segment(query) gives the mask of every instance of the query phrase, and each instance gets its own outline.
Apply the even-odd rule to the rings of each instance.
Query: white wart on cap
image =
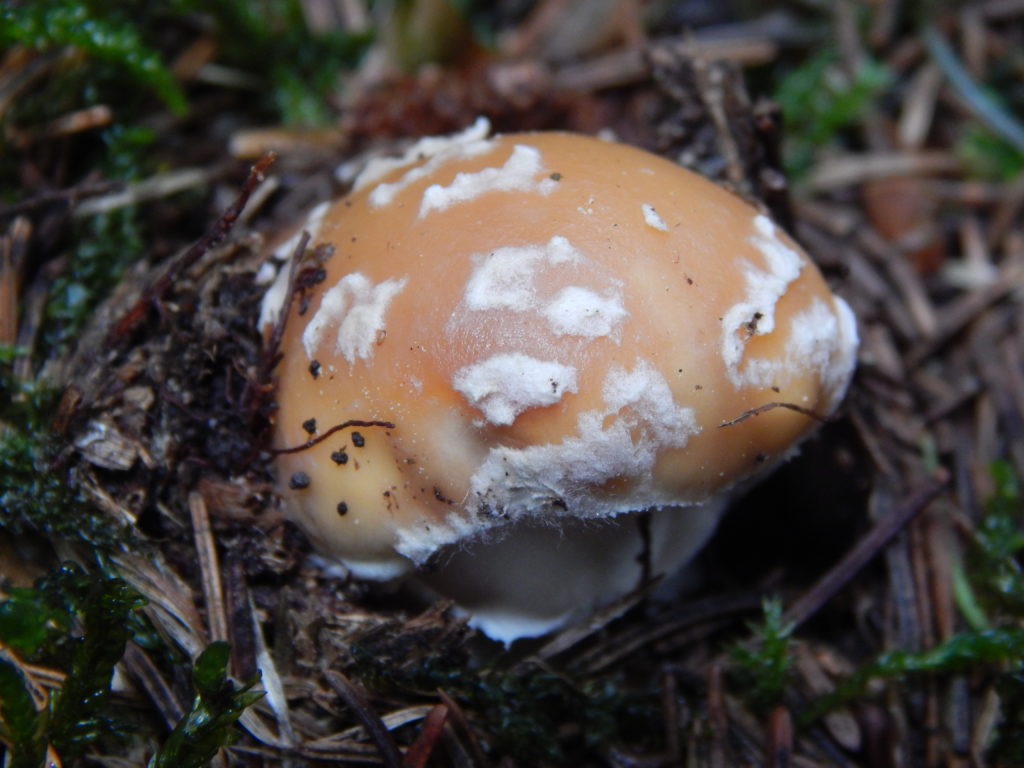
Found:
[[[543,133],[489,137],[480,122],[456,138],[423,140],[398,159],[377,162],[363,173],[349,197],[315,213],[311,244],[331,243],[325,279],[291,308],[284,335],[277,396],[276,446],[297,446],[351,419],[395,425],[346,428],[305,450],[280,456],[277,463],[285,507],[325,554],[336,557],[359,578],[389,579],[417,570],[421,581],[457,602],[475,625],[499,640],[542,634],[629,592],[647,575],[670,572],[689,559],[714,529],[727,491],[785,458],[816,421],[793,408],[770,408],[726,428],[720,425],[770,403],[787,403],[825,418],[837,407],[853,372],[857,341],[854,317],[799,248],[765,216],[728,192],[660,157],[626,146],[571,134]],[[280,276],[265,302],[263,323],[271,325],[285,303]]]

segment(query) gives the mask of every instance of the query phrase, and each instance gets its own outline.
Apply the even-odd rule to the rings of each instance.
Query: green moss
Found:
[[[158,137],[140,123],[152,114],[154,93],[178,115],[186,110],[186,94],[164,64],[202,31],[218,41],[218,63],[241,70],[264,85],[249,102],[271,118],[297,124],[326,124],[335,118],[327,104],[343,69],[357,59],[369,41],[368,36],[308,33],[299,0],[270,0],[258,3],[241,0],[179,0],[156,4],[138,0],[28,0],[0,5],[0,45],[25,47],[42,52],[71,52],[52,64],[40,86],[22,93],[2,117],[4,123],[20,127],[40,124],[77,109],[102,103],[111,106],[116,123],[101,130],[74,137],[73,161],[67,172],[72,176],[101,172],[105,179],[130,181],[148,177],[158,170]],[[60,351],[82,330],[85,320],[120,278],[126,266],[146,254],[148,237],[143,209],[132,207],[75,222],[68,236],[67,262],[50,289],[43,336],[43,358]],[[19,157],[33,149],[5,145],[0,131],[0,186],[9,202],[19,202]]]
[[[276,118],[294,124],[325,124],[334,120],[327,103],[343,68],[355,61],[370,39],[336,34],[312,36],[306,31],[299,0],[270,0],[254,4],[245,0],[179,0],[161,5],[134,0],[37,0],[0,5],[0,44],[24,46],[39,51],[75,51],[75,55],[57,62],[40,86],[21,95],[1,119],[16,126],[37,125],[74,110],[104,102],[112,108],[116,122],[103,130],[76,137],[72,174],[102,172],[104,179],[134,181],[156,173],[159,154],[156,134],[139,124],[151,111],[154,93],[180,115],[186,108],[185,94],[163,63],[203,28],[219,42],[219,62],[239,69],[266,84],[251,101]],[[58,352],[81,331],[85,320],[116,283],[126,266],[146,254],[147,232],[143,210],[133,207],[75,222],[68,236],[67,263],[51,286],[46,315],[43,357]],[[0,146],[0,187],[10,202],[18,202],[18,159],[24,148]],[[157,42],[169,48],[167,52],[158,51]]]
[[[198,0],[179,1],[179,6],[207,14],[214,22],[222,53],[219,62],[253,75],[265,85],[258,96],[266,109],[287,125],[326,125],[334,122],[336,115],[329,106],[330,97],[339,86],[339,77],[345,69],[356,63],[371,41],[370,34],[351,35],[334,32],[311,34],[305,23],[300,2],[296,0],[264,0],[258,3],[247,0],[215,0],[209,3]]]
[[[125,528],[119,529],[84,497],[66,468],[59,468],[60,442],[50,433],[49,424],[58,394],[44,384],[20,380],[13,373],[11,363],[16,351],[9,347],[0,347],[0,419],[7,425],[0,433],[0,528],[14,535],[40,534],[51,538],[83,543],[91,551],[103,552],[119,548],[132,534]]]
[[[154,4],[143,0],[24,0],[0,6],[0,43],[6,46],[19,45],[39,51],[75,50],[78,54],[44,83],[43,87],[19,100],[8,119],[28,124],[37,123],[77,108],[100,103],[111,104],[120,124],[135,125],[153,93],[176,114],[183,115],[187,109],[187,94],[164,64],[201,31],[218,42],[217,63],[242,71],[261,84],[252,101],[287,124],[311,125],[332,123],[336,116],[329,106],[331,95],[339,86],[339,75],[358,60],[372,39],[370,34],[311,33],[306,25],[300,0],[179,0]]]
[[[814,703],[801,719],[808,723],[830,710],[864,696],[872,680],[911,681],[923,675],[949,675],[988,668],[999,673],[997,688],[1000,695],[1002,719],[988,756],[994,764],[1018,764],[1024,753],[1024,629],[1020,625],[1024,615],[1024,578],[1018,558],[1024,547],[1024,512],[1019,483],[1009,463],[1000,460],[991,467],[996,492],[986,501],[985,513],[976,527],[966,566],[957,584],[959,605],[967,607],[972,630],[959,633],[934,648],[918,653],[897,649],[882,654],[859,669],[839,685],[834,693]]]
[[[755,640],[750,644],[738,644],[733,648],[732,657],[735,666],[732,671],[737,690],[743,691],[746,698],[756,710],[764,712],[781,703],[789,680],[794,659],[791,652],[793,626],[782,621],[782,601],[777,598],[766,598],[763,603],[763,621],[759,624],[751,624],[750,628]]]
[[[118,715],[111,701],[111,682],[115,665],[121,660],[128,642],[137,639],[139,631],[149,632],[138,611],[146,601],[123,580],[101,573],[89,573],[70,563],[38,581],[34,587],[9,589],[7,599],[0,603],[0,644],[18,655],[0,655],[0,738],[6,746],[10,768],[39,768],[47,745],[53,748],[66,766],[104,738],[123,740],[134,729]],[[226,677],[230,647],[225,643],[214,643],[197,658],[191,673],[196,694],[192,706],[148,763],[151,768],[197,768],[208,763],[219,748],[234,741],[236,719],[263,694],[251,691],[258,677],[239,687]],[[20,661],[46,666],[66,673],[63,685],[42,708],[34,704]]]
[[[39,124],[77,109],[103,103],[110,105],[118,121],[102,130],[74,138],[73,160],[67,171],[72,174],[101,172],[106,179],[134,181],[153,173],[153,131],[135,125],[156,95],[179,114],[185,110],[185,95],[162,62],[162,57],[149,42],[157,37],[157,30],[143,22],[155,20],[142,11],[142,3],[99,0],[38,0],[6,4],[0,10],[0,41],[41,51],[74,50],[74,55],[59,60],[38,87],[20,95],[2,119],[16,126]],[[85,320],[116,282],[125,266],[143,253],[144,234],[138,209],[130,208],[75,223],[68,235],[67,262],[51,286],[45,320],[43,358],[57,352],[81,330]],[[0,184],[15,203],[18,199],[18,162],[25,148],[0,146]]]
[[[1024,153],[1011,143],[978,124],[969,124],[955,145],[955,153],[963,161],[971,175],[977,178],[1011,181],[1024,173]]]
[[[538,667],[516,671],[497,668],[474,669],[463,658],[428,656],[413,663],[381,654],[360,645],[352,648],[358,676],[364,684],[381,693],[432,695],[438,688],[447,691],[476,721],[487,724],[492,753],[532,764],[545,761],[557,764],[587,764],[615,743],[655,745],[661,737],[656,695],[652,691],[635,689],[615,679],[584,680]]]
[[[1024,507],[1021,500],[1019,483],[1009,463],[999,460],[990,468],[995,484],[995,493],[986,501],[985,512],[975,529],[973,546],[969,549],[967,561],[968,578],[982,605],[991,613],[1018,619],[1024,618],[1024,575],[1017,557],[1024,548]]]
[[[99,215],[83,221],[76,226],[75,243],[67,255],[67,263],[50,287],[43,331],[44,353],[51,354],[59,353],[78,336],[97,307],[117,283],[126,268],[145,252],[143,227],[137,208],[130,207]]]
[[[968,124],[957,148],[973,170],[995,178],[1013,178],[1020,169],[1024,158],[1024,127],[1015,116],[1022,105],[1018,74],[1021,61],[1019,52],[1012,56],[1010,62],[991,67],[981,82],[959,58],[953,47],[938,28],[932,24],[926,24],[921,35],[927,52],[942,74],[944,79],[978,123]]]
[[[0,750],[0,758],[6,755],[4,764],[14,768],[38,768],[42,765],[46,747],[46,712],[37,710],[29,690],[29,686],[18,667],[6,658],[0,657],[0,746],[6,746],[6,750]]]
[[[1018,663],[1024,659],[1024,629],[1011,627],[958,634],[934,648],[917,654],[898,649],[881,654],[873,661],[863,666],[841,684],[835,692],[816,702],[805,714],[804,721],[811,721],[831,710],[863,696],[870,682],[877,679],[895,681],[923,674],[950,674],[977,668],[982,665],[1012,662]]]
[[[797,179],[806,172],[823,147],[836,141],[842,132],[862,118],[867,107],[891,82],[892,76],[883,64],[866,57],[851,76],[841,67],[837,51],[829,46],[811,57],[803,64],[782,78],[774,94],[783,112],[787,142],[785,160],[788,172]]]
[[[996,489],[985,505],[985,513],[975,529],[973,546],[969,549],[964,576],[972,597],[976,598],[976,612],[986,621],[1017,627],[1024,618],[1024,576],[1019,559],[1024,547],[1024,502],[1019,481],[1009,461],[996,461],[990,469]],[[1016,765],[1024,761],[1024,664],[1024,653],[1018,645],[997,660],[1011,663],[1010,670],[1000,676],[997,686],[1002,717],[987,757],[995,764]],[[959,601],[962,609],[965,601]]]
[[[38,768],[42,749],[49,743],[66,763],[83,754],[87,747],[102,737],[123,731],[123,725],[109,713],[110,688],[114,667],[121,658],[131,634],[129,615],[145,604],[142,598],[122,580],[98,574],[87,574],[75,565],[67,565],[38,582],[33,589],[14,589],[8,599],[0,603],[0,642],[18,651],[24,660],[61,670],[67,675],[61,689],[52,695],[47,707],[39,709],[32,705],[26,683],[18,666],[11,657],[0,658],[0,734],[9,746],[13,765]]]
[[[141,90],[154,92],[177,114],[185,113],[186,103],[182,90],[164,64],[159,53],[146,42],[133,14],[143,4],[114,0],[32,0],[28,2],[13,2],[0,8],[0,41],[4,46],[21,45],[40,52],[72,46],[91,60],[111,68],[133,79]]]
[[[214,642],[196,660],[191,673],[195,695],[190,711],[182,718],[164,743],[148,762],[147,768],[199,768],[207,764],[220,748],[234,742],[237,735],[235,724],[246,708],[260,699],[264,693],[250,690],[259,680],[258,675],[240,686],[229,680],[227,672],[230,656],[230,646],[223,642]]]

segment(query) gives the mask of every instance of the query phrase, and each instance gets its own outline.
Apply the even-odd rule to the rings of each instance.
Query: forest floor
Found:
[[[0,751],[7,767],[79,764],[177,766],[221,765],[548,766],[1024,766],[1024,513],[1019,486],[1024,468],[1024,2],[776,2],[398,2],[378,24],[362,0],[150,4],[101,0],[39,0],[0,8]],[[635,594],[589,623],[505,649],[476,635],[444,605],[424,607],[402,593],[385,593],[322,570],[307,539],[279,513],[268,449],[275,362],[256,326],[262,290],[256,278],[269,241],[316,203],[347,192],[340,167],[418,136],[458,131],[483,114],[498,132],[550,129],[609,134],[693,168],[763,207],[802,244],[859,318],[859,368],[844,405],[799,454],[735,507],[697,563],[700,588],[669,604]]]

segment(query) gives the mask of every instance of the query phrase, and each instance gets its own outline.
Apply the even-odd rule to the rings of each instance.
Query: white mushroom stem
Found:
[[[534,519],[500,528],[441,554],[436,568],[418,578],[437,594],[455,600],[459,610],[469,617],[469,624],[506,645],[519,638],[541,636],[591,612],[595,594],[620,597],[645,585],[645,578],[656,579],[671,575],[703,546],[713,532],[727,503],[724,497],[703,505],[683,508],[656,508],[641,514],[626,514],[603,520],[563,519],[550,524]]]

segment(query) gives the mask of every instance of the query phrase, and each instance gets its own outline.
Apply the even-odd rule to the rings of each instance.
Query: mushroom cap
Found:
[[[313,246],[329,242],[334,252],[321,264],[325,278],[292,303],[284,331],[278,381],[275,445],[292,447],[351,419],[394,424],[341,429],[306,450],[280,455],[277,461],[285,507],[322,551],[339,559],[359,578],[390,579],[417,567],[434,569],[428,580],[478,615],[495,608],[501,638],[516,636],[515,617],[531,609],[494,607],[487,594],[516,590],[483,585],[515,570],[516,535],[547,539],[540,549],[557,558],[566,545],[563,523],[581,536],[622,541],[626,561],[650,541],[628,513],[656,510],[654,527],[678,543],[652,554],[659,570],[688,558],[712,530],[721,505],[708,502],[788,456],[801,438],[837,407],[853,372],[857,341],[854,316],[799,247],[764,215],[735,195],[662,158],[626,145],[565,133],[514,134],[488,138],[480,123],[455,138],[422,140],[401,158],[370,163],[347,198],[315,210],[306,225]],[[524,631],[532,635],[563,622],[572,611],[616,598],[638,582],[636,562],[625,576],[596,578],[595,595],[576,585]],[[284,306],[288,269],[282,269],[265,302],[263,323],[271,326]],[[564,578],[600,560],[584,547],[561,568]],[[465,578],[459,562],[494,559],[486,576]],[[722,425],[774,402],[800,408],[771,407],[727,427]],[[533,574],[546,568],[527,558],[521,563]]]

